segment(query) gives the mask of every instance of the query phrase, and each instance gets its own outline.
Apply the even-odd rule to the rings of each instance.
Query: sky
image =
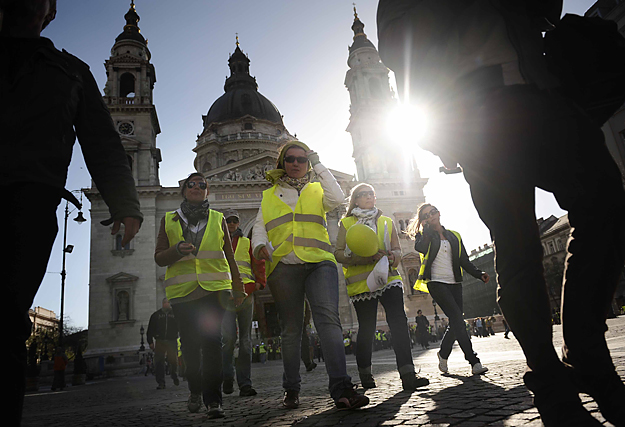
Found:
[[[185,0],[135,0],[135,6],[140,18],[139,27],[148,44],[157,79],[153,96],[162,133],[156,138],[163,160],[160,165],[160,178],[162,186],[177,186],[179,180],[193,171],[194,147],[197,135],[202,131],[202,118],[215,100],[223,94],[225,78],[229,75],[228,57],[234,51],[237,33],[241,48],[251,59],[250,73],[256,77],[260,92],[275,104],[283,116],[286,128],[319,153],[321,161],[329,168],[355,174],[350,135],[345,130],[349,122],[349,94],[344,85],[349,46],[352,42],[353,0]],[[52,40],[57,48],[66,50],[88,64],[101,90],[106,82],[104,65],[116,38],[123,31],[124,15],[129,10],[130,0],[58,0],[57,17],[41,35]],[[441,164],[436,156],[415,148],[417,164],[422,177],[430,179],[424,189],[426,200],[438,207],[442,214],[441,221],[446,227],[460,231],[468,252],[491,241],[488,230],[481,222],[472,204],[468,186],[461,174],[445,175],[437,172]],[[88,328],[89,256],[89,224],[75,224],[76,211],[71,204],[66,243],[76,246],[66,259],[65,316],[70,326]],[[60,313],[63,226],[65,204],[63,200],[57,211],[59,232],[43,282],[33,304]],[[91,180],[76,142],[66,188],[71,191],[91,187]],[[356,0],[357,12],[368,38],[377,46],[376,16],[377,0]],[[538,189],[536,208],[537,218],[564,215],[552,195]],[[565,1],[564,12],[582,14],[595,2],[590,0]],[[83,197],[85,218],[89,219],[89,202]]]

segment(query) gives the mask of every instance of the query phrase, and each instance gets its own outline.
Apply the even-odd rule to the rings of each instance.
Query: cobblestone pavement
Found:
[[[188,392],[185,381],[176,388],[168,377],[166,390],[157,390],[154,377],[141,375],[92,381],[83,386],[69,387],[62,392],[51,392],[49,387],[26,395],[23,426],[179,426],[229,425],[236,426],[375,426],[410,425],[415,426],[541,426],[540,418],[522,381],[525,366],[523,353],[514,338],[507,340],[500,334],[487,338],[473,338],[474,347],[483,363],[491,369],[483,376],[471,376],[460,349],[455,347],[449,360],[450,375],[441,375],[437,368],[437,344],[424,351],[413,349],[415,364],[421,367],[421,375],[430,378],[430,385],[413,393],[402,392],[392,350],[374,352],[373,370],[378,387],[366,392],[371,401],[369,406],[355,411],[337,411],[327,393],[327,377],[323,362],[313,372],[302,371],[302,387],[299,410],[286,410],[281,407],[281,361],[269,361],[265,365],[253,364],[253,383],[259,394],[254,397],[239,397],[236,388],[234,394],[224,396],[225,419],[209,420],[204,413],[190,414],[186,407]],[[625,315],[608,321],[607,340],[620,376],[625,379]],[[605,422],[591,398],[581,395],[585,405],[599,421]],[[354,382],[359,381],[354,355],[347,355],[348,370]],[[559,347],[562,341],[561,328],[557,325],[554,329],[554,343]]]

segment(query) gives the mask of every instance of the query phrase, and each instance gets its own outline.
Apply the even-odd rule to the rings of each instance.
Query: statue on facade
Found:
[[[129,294],[125,291],[120,291],[117,295],[117,304],[118,312],[117,321],[125,321],[129,319]]]

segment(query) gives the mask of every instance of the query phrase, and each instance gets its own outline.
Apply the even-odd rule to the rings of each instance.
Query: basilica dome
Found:
[[[215,101],[210,108],[207,114],[204,124],[205,128],[214,122],[222,122],[236,119],[248,115],[252,116],[258,119],[266,120],[278,124],[283,124],[281,114],[273,103],[256,90],[241,87],[233,89],[227,92]]]
[[[237,42],[237,47],[228,60],[231,74],[226,80],[224,88],[225,93],[213,103],[204,119],[204,129],[208,128],[212,123],[223,122],[237,119],[248,115],[260,120],[264,120],[278,124],[283,125],[282,116],[275,105],[258,91],[256,79],[249,74],[249,59],[241,50]]]

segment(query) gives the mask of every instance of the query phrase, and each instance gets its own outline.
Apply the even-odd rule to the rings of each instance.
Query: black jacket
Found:
[[[88,66],[77,58],[64,51],[57,50],[48,38],[26,39],[0,37],[0,183],[9,186],[19,183],[35,182],[56,190],[66,198],[73,197],[64,189],[75,140],[77,135],[87,167],[97,187],[109,209],[112,218],[105,223],[126,217],[142,218],[134,180],[127,156],[108,110]]]
[[[451,244],[452,252],[452,265],[455,281],[459,283],[463,280],[461,268],[468,272],[472,276],[480,279],[484,272],[480,270],[470,261],[464,245],[458,239],[455,234],[448,230],[444,229],[443,234]],[[433,262],[437,255],[440,248],[441,242],[440,235],[436,232],[432,231],[430,232],[418,233],[415,237],[415,250],[425,255],[430,249],[430,254],[426,263],[423,275],[419,279],[431,280],[431,267]]]
[[[154,339],[169,340],[177,340],[178,336],[178,325],[174,315],[173,310],[167,311],[160,309],[154,312],[150,318],[146,336],[148,344],[152,344]]]

